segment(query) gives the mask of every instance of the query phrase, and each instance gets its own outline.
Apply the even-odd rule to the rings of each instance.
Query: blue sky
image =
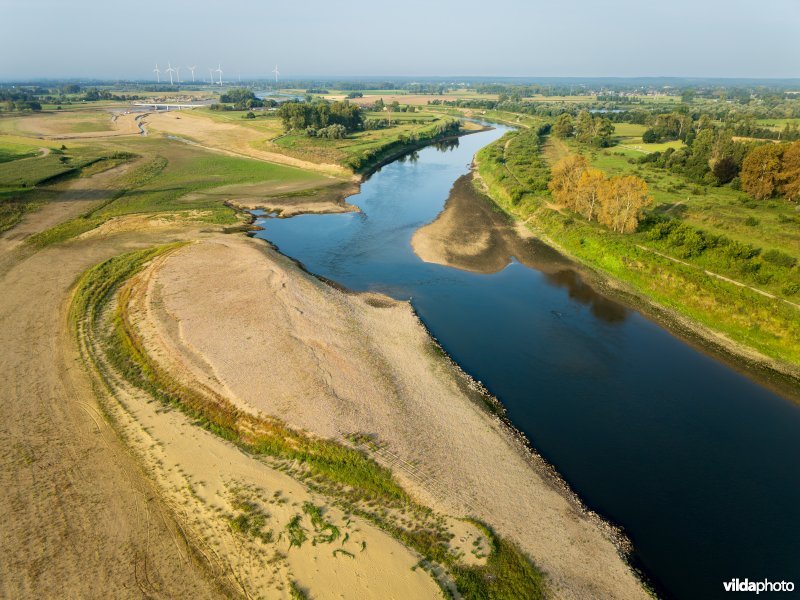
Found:
[[[208,67],[222,63],[226,78],[266,76],[276,62],[286,77],[374,75],[432,76],[443,75],[530,76],[637,76],[800,77],[800,0],[603,0],[459,0],[403,0],[398,2],[330,0],[235,0],[215,1],[139,0],[133,3],[116,0],[0,0],[0,79],[44,77],[152,78],[154,63],[181,65],[183,78],[189,75],[186,65],[198,65],[198,73],[208,76]]]

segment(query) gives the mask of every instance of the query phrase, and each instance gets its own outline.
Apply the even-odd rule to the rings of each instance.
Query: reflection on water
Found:
[[[591,313],[596,317],[608,323],[620,323],[624,321],[628,313],[627,309],[620,304],[596,292],[591,286],[586,283],[576,271],[567,269],[545,274],[547,281],[554,285],[567,289],[569,298],[590,307]]]
[[[662,594],[677,598],[725,598],[721,583],[734,577],[800,581],[800,477],[800,409],[593,290],[570,264],[548,247],[520,233],[492,204],[470,194],[471,182],[465,175],[476,150],[503,134],[500,129],[464,137],[444,151],[429,146],[408,159],[386,165],[362,186],[361,193],[348,199],[363,212],[260,220],[265,230],[258,233],[316,273],[352,289],[381,291],[397,298],[410,298],[419,315],[453,358],[502,400],[512,421],[554,465],[590,507],[624,527],[634,544],[634,562],[646,571]]]

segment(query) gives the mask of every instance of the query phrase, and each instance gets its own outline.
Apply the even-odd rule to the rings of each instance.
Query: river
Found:
[[[363,184],[360,193],[347,200],[361,209],[360,213],[297,216],[289,219],[260,219],[261,236],[314,272],[354,290],[380,291],[399,299],[409,299],[426,325],[455,360],[502,401],[513,424],[527,435],[535,448],[554,465],[587,506],[623,529],[635,547],[630,560],[664,598],[724,598],[723,581],[739,578],[800,581],[800,408],[677,338],[638,313],[599,295],[561,260],[555,269],[535,269],[514,260],[499,272],[483,274],[422,262],[410,247],[411,234],[438,216],[455,181],[468,172],[474,152],[507,132],[501,126],[461,138],[457,145],[429,147],[381,168]]]

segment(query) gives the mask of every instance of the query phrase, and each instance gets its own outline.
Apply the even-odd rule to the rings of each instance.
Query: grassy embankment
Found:
[[[442,527],[442,519],[428,508],[415,503],[397,483],[389,470],[379,465],[360,451],[325,439],[313,438],[291,429],[276,418],[258,418],[237,409],[223,398],[180,384],[148,356],[126,309],[130,289],[124,284],[153,259],[183,245],[171,244],[117,256],[86,271],[78,281],[70,310],[70,321],[87,359],[109,386],[108,369],[112,368],[128,382],[170,407],[181,410],[196,423],[249,452],[273,459],[274,465],[331,498],[348,512],[366,518],[421,555],[420,565],[432,572],[443,566],[464,598],[543,598],[545,594],[544,576],[514,544],[497,536],[484,525],[477,523],[492,545],[485,566],[467,566],[447,547],[451,535]],[[409,526],[409,515],[415,525]],[[442,591],[449,593],[446,584]]]
[[[365,120],[390,120],[390,126],[380,129],[356,131],[341,139],[326,139],[308,136],[303,132],[284,132],[280,118],[273,112],[259,113],[255,119],[244,119],[243,111],[222,111],[198,110],[197,114],[221,123],[247,128],[257,132],[264,138],[251,144],[254,148],[284,154],[291,157],[316,163],[337,164],[355,172],[363,172],[400,152],[413,149],[442,137],[455,133],[456,119],[425,111],[410,113],[364,112]]]
[[[457,133],[458,120],[429,113],[365,113],[365,119],[390,119],[391,126],[384,129],[369,130],[356,132],[343,139],[326,140],[318,138],[311,138],[301,133],[289,133],[276,140],[275,144],[292,155],[302,158],[314,160],[321,158],[325,161],[340,164],[356,172],[363,172],[398,153],[415,148],[440,138]]]
[[[754,203],[737,190],[694,185],[678,175],[628,161],[643,152],[630,148],[594,149],[553,139],[545,142],[533,128],[513,132],[478,153],[479,172],[492,198],[509,213],[525,220],[527,224],[543,233],[579,261],[628,285],[634,292],[723,335],[739,345],[751,348],[780,363],[771,365],[786,372],[797,373],[800,360],[800,310],[788,302],[800,303],[800,274],[794,260],[800,250],[800,234],[795,226],[800,220],[789,204],[779,200]],[[580,151],[586,154],[592,164],[610,174],[636,174],[647,180],[655,201],[648,218],[635,234],[619,235],[550,204],[550,196],[539,183],[549,166],[545,157]],[[623,138],[632,138],[635,133],[630,126],[619,132]],[[727,277],[752,289],[716,277],[712,273]],[[770,298],[755,290],[776,296]]]

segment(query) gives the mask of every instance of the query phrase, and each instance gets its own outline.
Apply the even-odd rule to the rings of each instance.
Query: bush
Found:
[[[794,267],[797,262],[796,258],[779,250],[773,249],[763,253],[763,259],[767,262],[781,267],[790,268]]]
[[[787,296],[792,296],[797,294],[800,290],[800,284],[795,282],[791,282],[784,286],[781,293]]]

